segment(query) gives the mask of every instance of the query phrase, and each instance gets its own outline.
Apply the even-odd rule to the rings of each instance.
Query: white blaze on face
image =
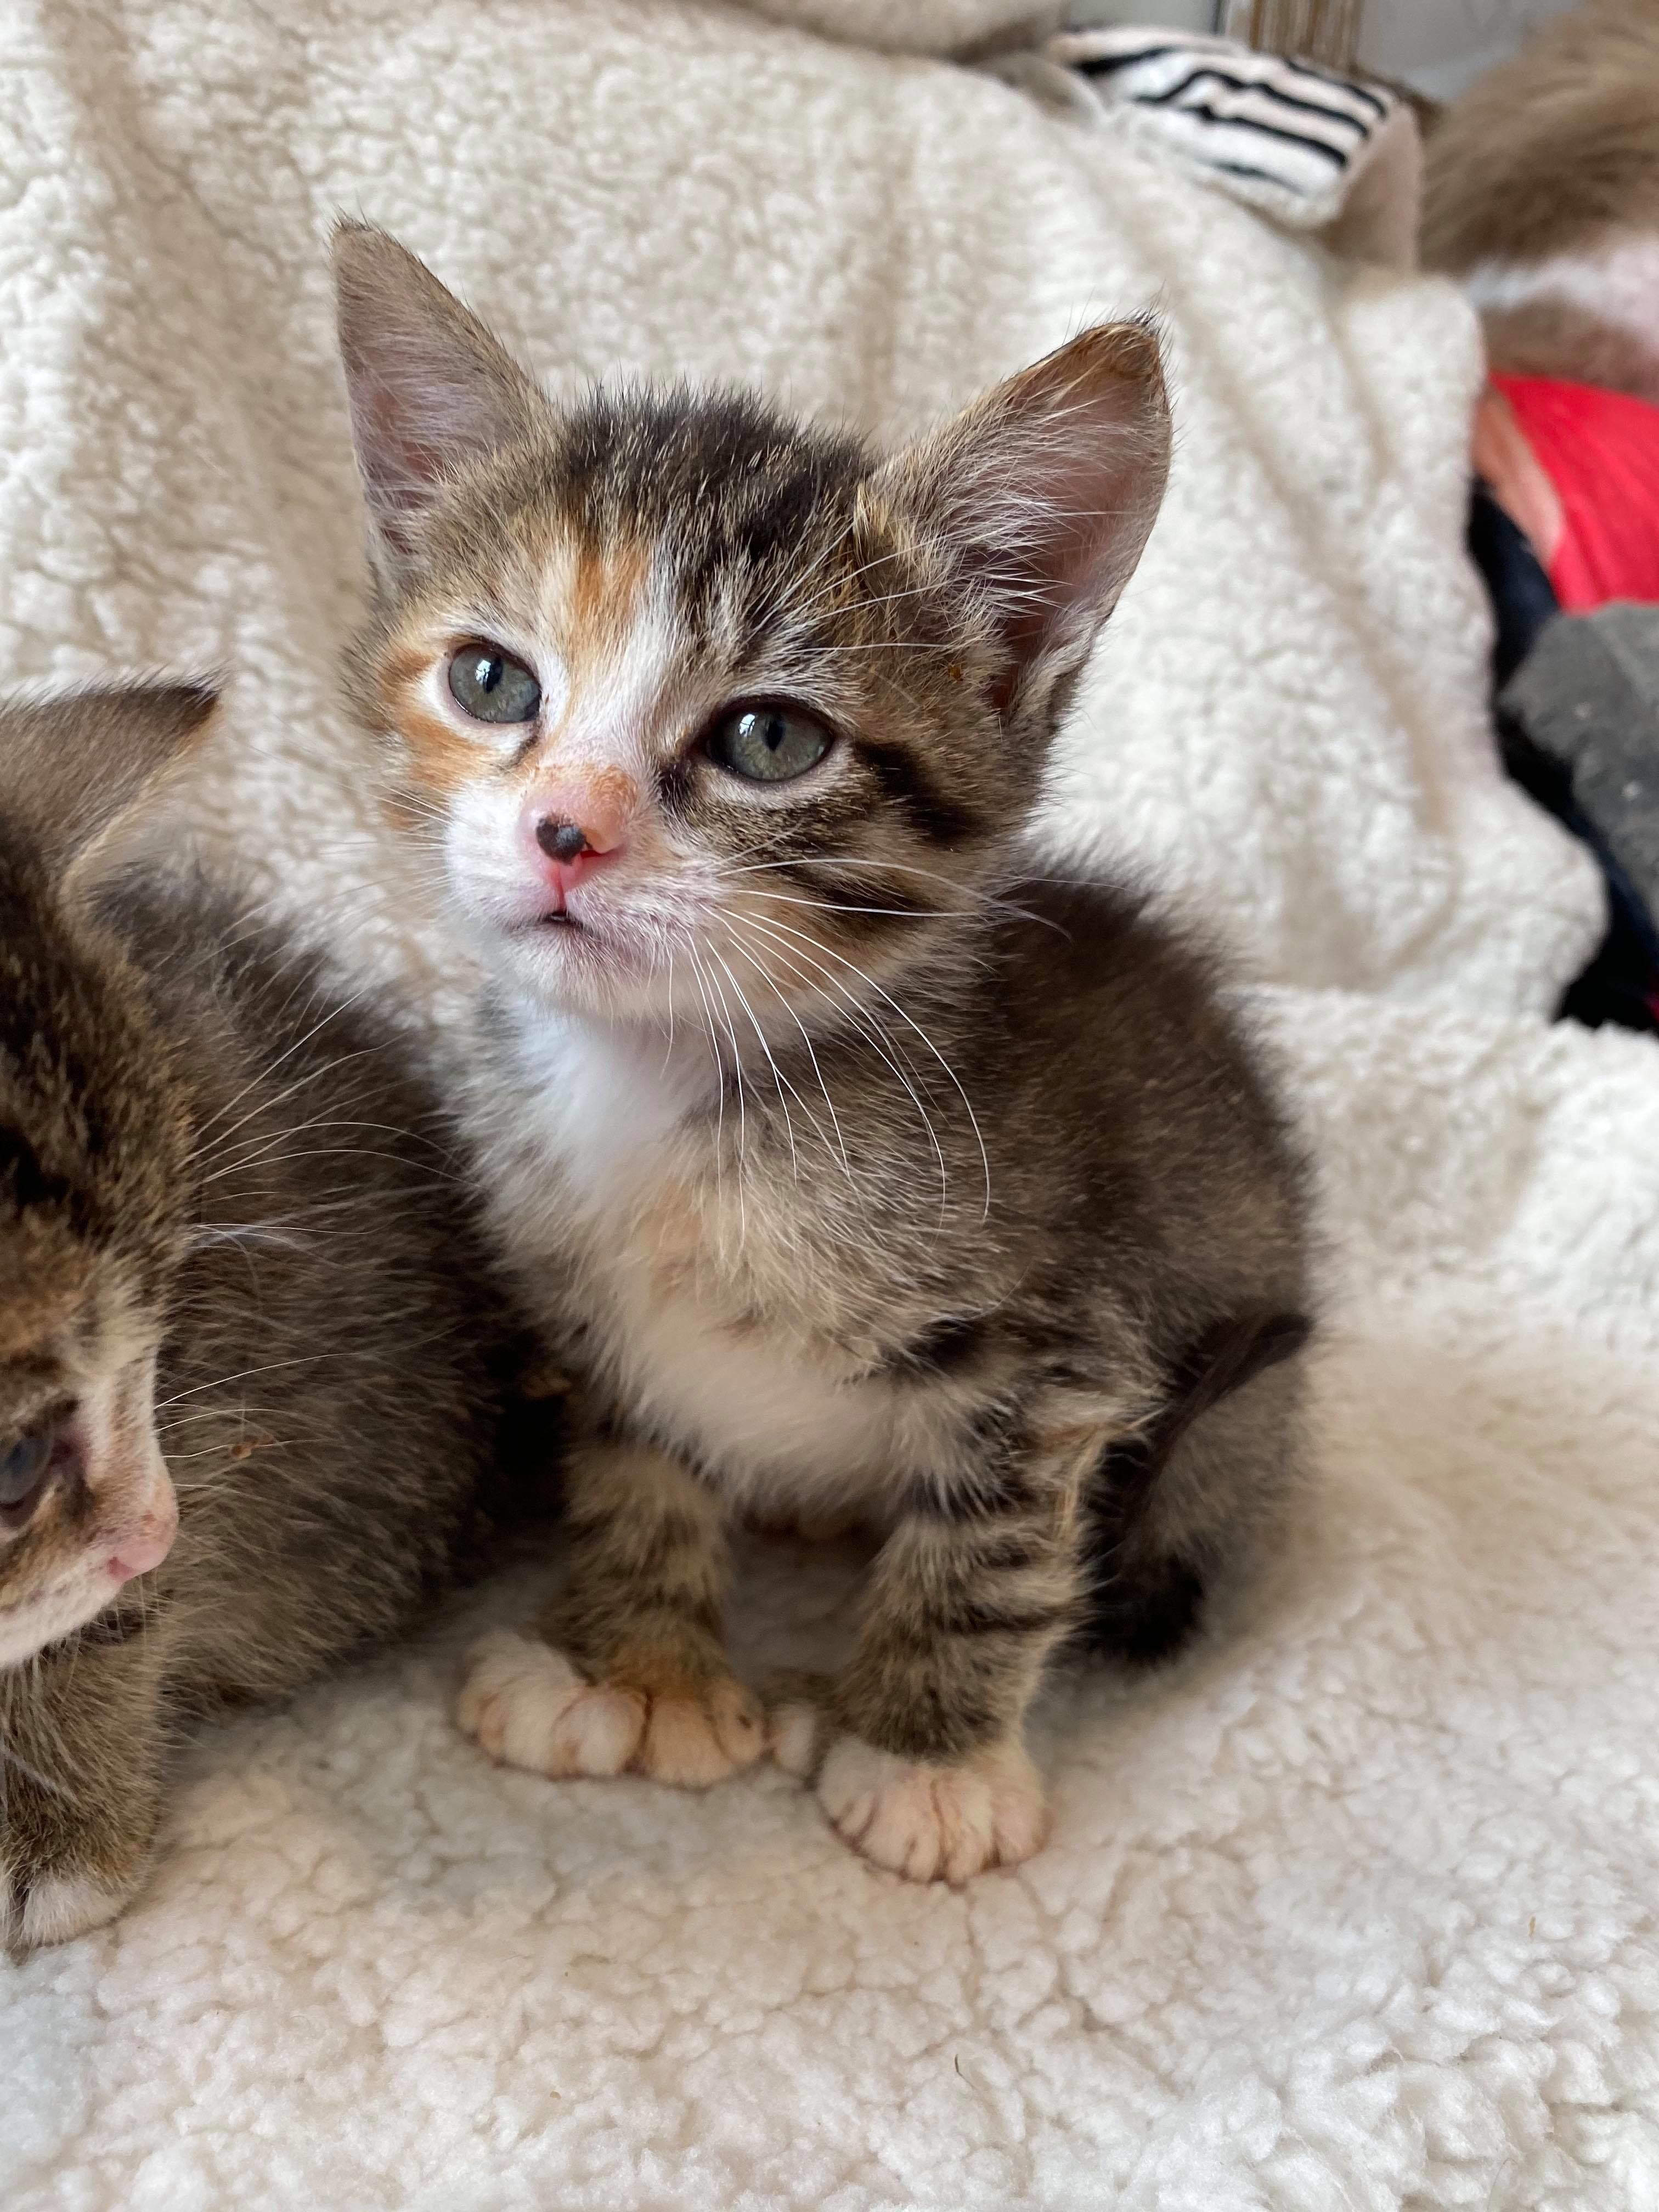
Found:
[[[684,932],[700,884],[706,903],[713,876],[670,844],[655,796],[659,767],[687,744],[720,699],[718,677],[689,674],[685,633],[666,582],[636,564],[561,562],[549,568],[540,599],[507,635],[480,629],[530,666],[543,690],[537,722],[495,731],[476,725],[447,692],[447,659],[434,667],[421,704],[480,747],[478,773],[457,783],[447,798],[442,852],[453,899],[484,955],[537,997],[591,1010],[622,1011],[618,994],[644,1001],[658,988],[676,929]],[[535,827],[548,819],[593,827],[592,846],[605,860],[556,890]],[[558,907],[580,927],[542,927]]]

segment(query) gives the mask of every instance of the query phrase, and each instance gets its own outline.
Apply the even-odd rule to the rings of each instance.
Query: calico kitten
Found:
[[[1594,0],[1530,31],[1516,57],[1481,80],[1439,118],[1427,141],[1421,240],[1424,264],[1457,276],[1480,311],[1492,366],[1510,373],[1592,382],[1659,403],[1659,8],[1655,0]]]
[[[189,686],[91,693],[0,709],[0,1939],[15,1948],[66,1938],[113,1916],[143,1879],[159,1826],[167,1747],[183,1718],[213,1700],[284,1693],[356,1649],[405,1629],[465,1562],[486,1528],[513,1330],[452,1159],[453,1139],[403,1051],[364,1007],[232,902],[195,881],[134,871],[85,890],[93,845],[153,780],[198,741],[213,698]]]
[[[701,1787],[762,1753],[765,1718],[721,1646],[723,1527],[735,1513],[864,1510],[884,1528],[853,1660],[822,1699],[778,1714],[773,1742],[857,1850],[912,1877],[962,1879],[1037,1849],[1045,1811],[1021,1723],[1048,1657],[1080,1625],[1120,1651],[1155,1656],[1188,1631],[1212,1574],[1244,1550],[1295,1473],[1308,1294],[1302,1177],[1280,1115],[1201,955],[1121,893],[1018,881],[1019,849],[1056,726],[1091,642],[1136,562],[1161,499],[1170,439],[1157,341],[1134,324],[1091,329],[894,459],[735,396],[642,390],[555,407],[422,264],[380,232],[346,224],[335,242],[340,328],[357,451],[372,514],[378,602],[349,663],[361,716],[381,742],[394,819],[438,848],[453,908],[491,966],[472,1109],[505,1249],[588,1382],[587,1429],[568,1480],[571,1585],[532,1638],[497,1633],[476,1655],[459,1717],[495,1756],[557,1776],[635,1771]]]

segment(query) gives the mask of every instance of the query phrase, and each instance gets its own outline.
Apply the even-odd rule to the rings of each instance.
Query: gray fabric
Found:
[[[1538,746],[1568,768],[1575,801],[1650,908],[1659,907],[1659,606],[1618,602],[1586,617],[1560,616],[1550,622],[1502,695],[1500,704]]]

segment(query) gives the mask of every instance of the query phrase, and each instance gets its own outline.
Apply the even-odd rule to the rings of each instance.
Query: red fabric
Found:
[[[1614,599],[1659,601],[1659,407],[1629,396],[1566,381],[1494,374],[1491,383],[1506,397],[1527,441],[1559,497],[1565,526],[1547,566],[1556,596],[1566,611],[1584,611]]]

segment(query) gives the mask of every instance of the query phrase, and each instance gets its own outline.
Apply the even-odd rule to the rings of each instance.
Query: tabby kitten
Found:
[[[284,1693],[355,1649],[406,1628],[485,1533],[512,1331],[433,1101],[382,1024],[245,910],[195,880],[134,872],[85,890],[91,848],[150,781],[197,744],[213,702],[204,689],[157,687],[0,708],[0,1940],[15,1948],[70,1937],[113,1916],[143,1878],[161,1814],[167,1750],[182,1720],[212,1700]]]
[[[373,518],[377,604],[349,664],[361,716],[381,740],[393,815],[437,849],[453,908],[490,965],[472,1105],[502,1243],[587,1382],[587,1427],[568,1481],[571,1583],[533,1636],[492,1635],[475,1656],[459,1717],[495,1756],[554,1775],[638,1773],[702,1787],[761,1754],[767,1725],[721,1645],[723,1529],[733,1515],[860,1510],[884,1529],[854,1658],[823,1694],[775,1714],[772,1742],[858,1850],[912,1877],[961,1879],[1039,1847],[1045,1808],[1021,1724],[1049,1654],[1081,1626],[1118,1650],[1152,1656],[1180,1640],[1213,1572],[1242,1552],[1294,1471],[1307,1291],[1302,1180],[1282,1119],[1202,956],[1122,893],[1018,881],[1019,849],[1056,726],[1092,640],[1136,563],[1160,501],[1170,438],[1156,339],[1134,324],[1091,329],[895,459],[734,396],[641,390],[554,406],[416,259],[375,229],[345,224],[335,242],[340,329],[358,455]]]

